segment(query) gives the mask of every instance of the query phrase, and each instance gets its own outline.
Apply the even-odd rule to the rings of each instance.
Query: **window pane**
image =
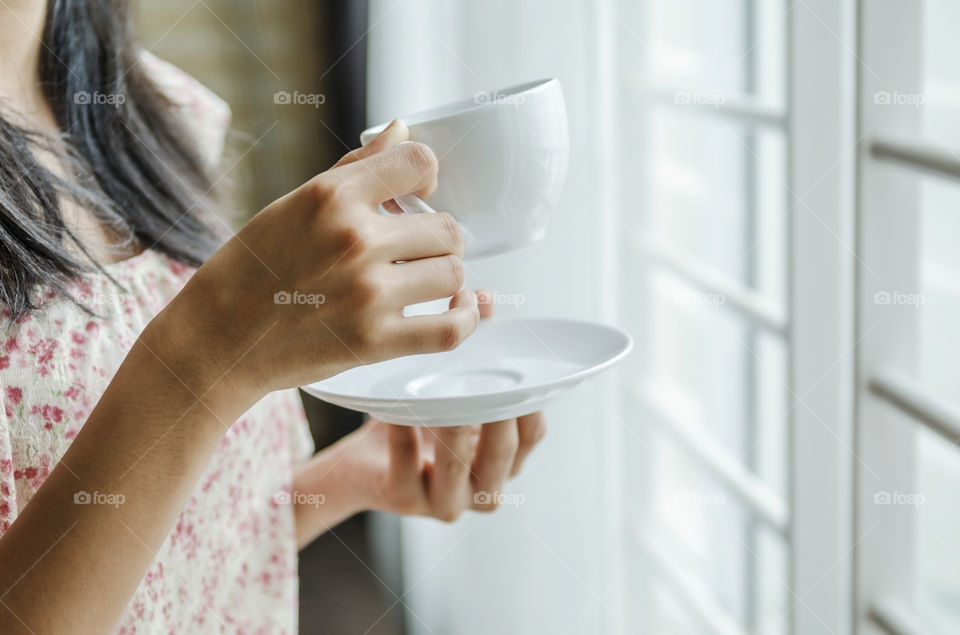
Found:
[[[686,574],[701,583],[725,613],[749,632],[778,633],[785,599],[786,546],[740,506],[734,496],[668,428],[676,420],[698,424],[716,445],[782,495],[786,494],[786,352],[783,341],[755,328],[725,304],[725,298],[691,285],[651,258],[651,248],[663,247],[783,305],[786,298],[786,140],[779,130],[749,126],[704,107],[747,98],[773,108],[783,107],[785,35],[784,2],[748,0],[625,0],[617,4],[619,59],[623,61],[622,174],[617,174],[624,211],[622,223],[625,318],[638,344],[634,364],[628,369],[626,411],[637,414],[625,435],[626,509],[638,534],[653,538]],[[689,601],[664,572],[644,562],[630,573],[632,628],[643,633],[707,633],[693,613]]]
[[[917,607],[922,618],[938,633],[960,632],[960,519],[956,500],[960,487],[960,449],[924,430],[918,440],[917,510]]]
[[[921,315],[920,344],[920,377],[925,386],[942,396],[960,403],[960,262],[960,186],[936,179],[923,179],[920,186],[921,222],[921,290],[916,297]],[[917,508],[917,557],[918,609],[926,620],[947,632],[960,631],[960,586],[957,573],[960,569],[960,510],[956,503],[956,495],[960,490],[960,449],[924,431],[919,437],[917,448],[917,487],[924,500]]]
[[[748,631],[775,633],[786,631],[783,621],[787,570],[787,551],[783,542],[743,508],[733,496],[707,471],[667,434],[652,425],[645,430],[641,448],[633,458],[633,469],[642,476],[644,504],[635,512],[633,519],[639,538],[637,552],[645,557],[632,583],[648,589],[633,596],[646,599],[653,590],[661,588],[670,594],[677,592],[670,576],[664,574],[655,553],[662,550],[688,576],[706,589],[726,614]],[[637,610],[653,612],[657,620],[673,620],[670,606],[648,606]],[[681,606],[687,598],[680,593]],[[651,416],[640,411],[642,417]]]
[[[683,596],[652,568],[645,568],[631,576],[629,590],[631,598],[642,598],[642,601],[631,602],[628,608],[630,622],[635,632],[652,635],[712,635],[712,630],[704,627],[692,613]]]
[[[693,98],[722,97],[731,94],[754,94],[762,102],[775,106],[783,105],[783,82],[785,27],[785,8],[782,0],[759,2],[755,0],[651,0],[647,2],[625,3],[624,11],[629,17],[632,37],[622,38],[629,50],[623,52],[631,58],[644,60],[637,78],[645,86],[688,91]]]
[[[933,390],[946,396],[960,398],[960,303],[960,188],[955,184],[933,179],[923,179],[920,186],[921,226],[921,293],[915,297],[921,314],[921,379]],[[907,293],[904,302],[911,297]]]
[[[624,178],[625,198],[628,211],[624,224],[633,250],[660,244],[716,268],[717,273],[760,291],[775,302],[785,303],[785,241],[786,211],[784,179],[785,144],[782,134],[768,131],[750,133],[745,126],[729,121],[704,118],[672,108],[653,107],[645,119],[649,123],[636,133],[637,147],[643,147],[637,170],[639,178]]]
[[[631,309],[644,312],[634,334],[645,353],[635,367],[631,384],[633,397],[667,422],[677,420],[697,425],[729,455],[754,472],[781,496],[786,497],[786,434],[788,417],[786,391],[786,348],[782,340],[760,331],[723,306],[722,300],[701,292],[669,273],[653,268],[636,281],[643,292],[629,295],[627,301]]]
[[[960,118],[956,117],[960,109],[960,43],[957,38],[956,25],[960,23],[960,4],[953,0],[926,0],[923,4],[924,15],[922,49],[924,71],[921,78],[921,95],[914,100],[922,110],[923,132],[927,139],[954,149],[960,148]],[[914,96],[891,92],[890,99],[906,100]]]

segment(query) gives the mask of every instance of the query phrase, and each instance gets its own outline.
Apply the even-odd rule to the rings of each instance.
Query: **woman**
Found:
[[[336,166],[270,205],[221,246],[216,236],[216,178],[210,174],[226,123],[226,110],[212,95],[171,67],[139,51],[132,43],[124,2],[116,0],[7,0],[0,4],[0,294],[5,322],[0,345],[0,633],[204,632],[295,632],[297,610],[296,550],[351,514],[368,508],[454,520],[465,508],[492,509],[474,493],[498,491],[544,432],[540,414],[484,426],[421,431],[374,422],[312,457],[295,388],[363,364],[403,355],[452,349],[473,331],[481,313],[475,293],[461,290],[463,240],[449,215],[381,216],[376,206],[401,194],[429,195],[436,181],[436,160],[427,147],[406,142],[406,128],[396,123],[366,148],[349,153]],[[402,306],[454,295],[443,315],[403,318]],[[326,302],[306,306],[273,301],[281,292],[322,293]]]

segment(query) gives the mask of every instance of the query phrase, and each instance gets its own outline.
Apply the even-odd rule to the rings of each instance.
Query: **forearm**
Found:
[[[196,372],[187,354],[178,353],[146,334],[137,342],[65,455],[0,541],[0,632],[79,633],[104,633],[115,625],[177,518],[228,425],[246,408],[241,400],[221,399],[211,380]],[[78,491],[111,495],[115,505],[74,503]]]
[[[302,549],[331,528],[353,515],[370,507],[366,493],[369,488],[358,470],[351,469],[350,449],[357,439],[351,435],[316,455],[295,470],[292,492],[301,495],[290,498],[294,505],[297,545]]]

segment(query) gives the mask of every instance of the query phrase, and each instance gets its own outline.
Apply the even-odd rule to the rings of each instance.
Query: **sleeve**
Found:
[[[310,458],[315,453],[315,446],[299,391],[291,388],[286,396],[289,405],[287,421],[289,421],[289,436],[291,447],[291,454],[294,464],[298,464]]]
[[[196,139],[202,159],[211,167],[217,166],[221,159],[231,121],[231,111],[229,105],[215,93],[186,72],[144,50],[141,54],[140,60],[149,76],[157,86],[179,109],[192,137]]]
[[[6,533],[18,515],[17,491],[15,486],[13,456],[8,413],[11,407],[9,393],[0,381],[0,536]]]

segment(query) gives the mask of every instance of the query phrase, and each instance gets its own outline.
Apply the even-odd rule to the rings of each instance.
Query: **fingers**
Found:
[[[500,492],[513,467],[519,444],[519,433],[516,419],[483,424],[472,468],[473,489],[475,494],[472,507],[477,510],[492,511],[497,507]]]
[[[427,434],[435,434],[435,457],[429,479],[428,492],[431,515],[439,519],[450,522],[457,519],[472,498],[473,492],[470,473],[473,451],[470,426],[457,426],[444,428],[428,429]]]
[[[427,515],[449,522],[457,519],[464,509],[471,508],[478,511],[491,511],[497,508],[505,482],[516,474],[533,448],[545,434],[545,421],[541,412],[518,418],[490,423],[479,426],[464,426],[444,428],[424,428],[418,449],[426,445],[434,446],[434,461],[426,468]],[[413,480],[415,471],[397,472],[395,477]],[[423,487],[423,481],[416,481],[417,487]],[[392,461],[400,464],[400,456]],[[409,469],[414,470],[412,464],[407,463]]]
[[[536,412],[532,414],[520,417],[517,422],[518,438],[519,443],[510,474],[511,478],[517,475],[520,471],[524,462],[532,450],[536,445],[544,436],[546,432],[546,423],[542,412]]]
[[[391,278],[394,297],[404,306],[456,295],[462,287],[465,275],[462,262],[457,256],[441,256],[398,263],[389,266],[387,275]]]
[[[358,198],[374,206],[406,194],[415,194],[423,198],[429,197],[436,188],[437,172],[437,158],[429,147],[421,143],[411,142],[402,142],[398,145],[394,146],[332,169],[330,173],[336,173],[345,178],[346,182],[352,184],[351,190],[356,189],[354,193]]]
[[[415,481],[420,469],[420,448],[419,435],[415,427],[387,424],[388,428],[388,434],[391,476],[395,482]]]
[[[349,152],[340,159],[333,167],[338,167],[349,164],[372,155],[409,139],[409,131],[404,123],[394,119],[381,133],[366,145]]]
[[[399,513],[408,514],[423,513],[426,507],[426,501],[420,477],[422,467],[420,435],[416,428],[398,425],[384,424],[388,426],[388,438],[390,465],[389,473],[390,506]]]
[[[477,290],[476,293],[478,300],[479,311],[481,319],[484,319],[492,317],[494,313],[494,295],[488,290]]]
[[[464,239],[462,230],[459,224],[450,214],[443,213],[435,214],[393,214],[381,217],[378,221],[385,245],[386,254],[395,261],[404,260],[412,260],[450,254],[463,258],[464,250]]]
[[[351,192],[372,205],[382,204],[393,214],[384,219],[382,234],[390,237],[385,243],[394,248],[391,254],[397,260],[412,260],[450,254],[462,257],[464,253],[464,240],[461,228],[454,218],[447,213],[404,215],[393,199],[398,195],[413,193],[426,198],[435,190],[437,162],[430,148],[422,144],[409,142],[409,129],[401,122],[395,119],[375,138],[367,145],[349,152],[334,166],[350,185]]]
[[[396,316],[395,325],[396,335],[390,339],[394,342],[391,353],[396,356],[449,351],[454,349],[476,330],[479,320],[479,312],[475,295],[472,291],[462,290],[455,295],[450,309],[442,314],[411,317]]]

